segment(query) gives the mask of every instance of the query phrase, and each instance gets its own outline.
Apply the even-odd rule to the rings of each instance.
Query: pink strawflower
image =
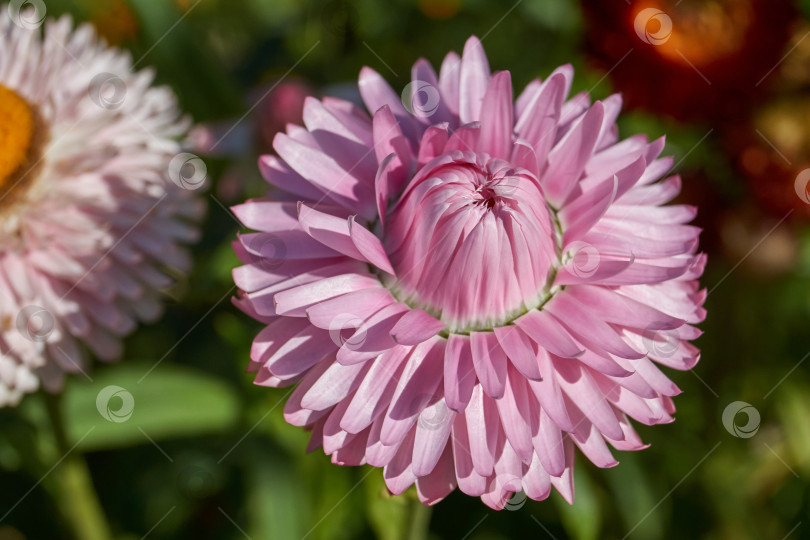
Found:
[[[622,101],[619,95],[591,104],[586,92],[565,101],[573,75],[571,66],[560,67],[544,81],[532,81],[514,103],[509,72],[491,73],[480,41],[472,37],[461,56],[447,54],[438,77],[426,60],[417,61],[403,99],[372,69],[361,70],[359,88],[371,116],[350,103],[332,98],[306,100],[303,127],[291,126],[273,142],[279,157],[263,156],[259,162],[266,180],[279,190],[233,209],[246,226],[262,232],[241,235],[235,249],[245,265],[233,271],[240,292],[236,305],[267,325],[254,340],[249,368],[259,385],[278,387],[297,384],[284,409],[287,421],[312,431],[310,449],[322,446],[335,464],[383,466],[388,489],[398,495],[415,482],[421,501],[433,505],[456,487],[495,508],[503,508],[512,493],[523,491],[531,499],[544,500],[553,486],[571,502],[575,445],[600,468],[617,464],[605,442],[622,451],[645,448],[627,417],[648,425],[670,422],[677,388],[655,364],[686,371],[698,361],[699,351],[687,342],[701,333],[692,325],[703,320],[705,294],[697,285],[706,257],[696,254],[699,230],[688,225],[696,210],[686,206],[663,206],[680,191],[678,176],[656,182],[671,169],[671,158],[658,159],[665,142],[636,135],[619,143],[615,122]]]
[[[190,257],[179,244],[196,238],[196,227],[190,226],[187,219],[199,217],[201,200],[170,180],[170,169],[174,168],[173,180],[200,181],[200,177],[180,168],[189,160],[181,154],[177,138],[185,134],[189,122],[179,117],[176,98],[169,89],[151,87],[152,71],[134,72],[130,54],[103,44],[89,24],[74,28],[69,18],[46,21],[42,30],[44,3],[0,5],[0,324],[0,406],[12,404],[41,385],[51,392],[59,391],[66,374],[87,371],[87,349],[100,360],[116,360],[121,355],[121,338],[134,330],[138,320],[153,320],[161,313],[161,290],[174,282],[171,276],[190,267]]]

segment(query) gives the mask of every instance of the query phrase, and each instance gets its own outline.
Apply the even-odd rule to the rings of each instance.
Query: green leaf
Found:
[[[317,495],[312,502],[309,531],[311,531],[309,538],[326,540],[349,539],[357,538],[364,524],[363,511],[362,483],[368,481],[378,470],[367,467],[360,468],[350,467],[338,467],[332,464],[326,456],[318,455],[319,451],[309,456],[301,464],[305,467],[305,474],[312,483],[312,489]]]
[[[191,436],[221,431],[236,423],[240,404],[235,391],[225,383],[198,370],[171,364],[161,364],[149,373],[155,364],[146,362],[126,362],[95,372],[93,382],[75,379],[66,387],[64,403],[67,434],[71,441],[81,441],[80,447],[83,451],[122,447],[134,444],[149,444],[149,439],[159,440]]]
[[[377,538],[381,540],[400,540],[407,527],[409,504],[408,496],[392,496],[386,488],[382,474],[372,474],[365,480],[365,490],[368,518]]]
[[[785,385],[780,394],[777,404],[788,446],[793,457],[792,461],[800,466],[806,474],[810,473],[810,425],[807,420],[810,416],[810,399],[808,399],[808,389],[800,384],[794,382]]]
[[[660,517],[651,516],[647,520],[647,515],[650,509],[655,507],[657,500],[651,487],[639,463],[637,456],[628,453],[622,455],[620,466],[604,471],[612,492],[614,500],[627,530],[634,530],[632,535],[635,540],[642,540],[648,538],[662,538],[664,534]]]
[[[602,522],[600,505],[595,487],[584,467],[580,465],[574,468],[575,499],[574,504],[570,505],[557,495],[553,499],[558,508],[564,528],[571,537],[580,540],[594,540],[600,537],[601,526]]]
[[[0,411],[0,453],[0,469],[7,471],[22,469],[36,471],[41,474],[38,458],[38,449],[35,425],[16,413],[12,408]]]
[[[570,31],[578,28],[582,25],[581,16],[578,6],[574,3],[566,0],[547,0],[544,2],[529,2],[525,4],[523,10],[528,16],[549,29],[560,31]]]
[[[300,478],[291,463],[283,457],[274,454],[266,449],[259,451],[254,449],[250,473],[246,478],[248,489],[247,506],[246,510],[248,519],[246,531],[251,538],[266,538],[271,537],[275,540],[298,540],[303,537],[309,527],[304,528],[309,510],[309,504],[305,491],[301,489]]]

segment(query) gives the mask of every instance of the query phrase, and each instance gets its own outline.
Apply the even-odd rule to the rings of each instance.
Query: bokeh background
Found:
[[[66,13],[95,25],[101,34],[157,70],[157,80],[174,88],[188,113],[201,125],[187,143],[208,165],[208,214],[192,275],[166,292],[166,317],[127,339],[125,360],[70,379],[65,392],[66,442],[83,460],[116,538],[386,539],[429,538],[615,538],[810,539],[810,284],[810,197],[803,171],[810,166],[810,1],[780,0],[400,0],[45,0],[49,17]],[[422,55],[437,65],[448,50],[459,51],[470,34],[480,36],[494,69],[511,69],[516,88],[569,61],[576,69],[575,91],[588,91],[598,99],[622,91],[627,110],[620,120],[621,134],[667,135],[667,148],[685,182],[681,202],[698,205],[703,249],[710,257],[703,283],[709,291],[701,361],[693,372],[669,373],[682,390],[675,424],[638,429],[651,448],[639,453],[616,452],[620,466],[603,471],[580,459],[576,468],[576,503],[570,507],[555,493],[545,502],[514,499],[507,510],[495,513],[478,500],[455,492],[430,512],[415,510],[414,496],[388,497],[379,469],[334,467],[320,451],[305,453],[308,434],[282,421],[283,400],[288,391],[254,387],[245,371],[251,341],[260,326],[229,304],[234,291],[229,271],[237,264],[230,245],[239,227],[227,207],[264,191],[255,158],[269,151],[273,133],[298,119],[305,94],[354,96],[353,83],[362,65],[374,67],[399,90],[408,84],[411,64]],[[69,538],[64,518],[87,503],[69,488],[81,480],[82,464],[64,468],[41,395],[32,395],[16,409],[0,410],[0,540]],[[106,421],[95,404],[100,390],[110,385],[121,386],[134,397],[134,411],[125,422]],[[638,34],[633,22],[643,8],[655,8],[672,22],[671,34],[660,15],[645,20]]]

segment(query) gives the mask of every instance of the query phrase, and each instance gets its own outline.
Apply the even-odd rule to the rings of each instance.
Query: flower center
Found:
[[[481,153],[454,151],[433,160],[417,173],[390,214],[385,231],[385,245],[397,274],[397,282],[388,284],[397,297],[410,305],[424,309],[445,322],[451,332],[462,333],[493,328],[504,324],[543,302],[548,297],[550,276],[558,261],[554,223],[538,180],[532,172]]]
[[[0,187],[3,191],[9,186],[19,170],[29,163],[29,154],[34,136],[35,126],[34,114],[28,103],[15,92],[0,84]]]

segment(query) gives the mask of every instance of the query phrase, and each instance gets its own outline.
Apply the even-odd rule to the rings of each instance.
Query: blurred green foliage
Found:
[[[260,193],[255,149],[246,148],[239,192],[224,198],[209,190],[210,207],[192,276],[166,294],[167,313],[160,322],[143,328],[126,341],[126,359],[113,366],[96,366],[90,381],[76,375],[67,386],[64,403],[69,438],[86,457],[103,508],[119,538],[331,539],[406,538],[412,519],[413,496],[388,497],[378,469],[334,467],[320,451],[306,455],[307,433],[284,422],[282,412],[286,391],[254,387],[245,371],[251,339],[261,326],[231,307],[233,256],[230,245],[238,227],[225,206]],[[677,421],[670,425],[638,429],[651,448],[639,453],[616,453],[620,466],[600,471],[580,458],[576,471],[577,504],[569,507],[555,492],[547,502],[528,501],[516,511],[492,512],[478,500],[455,492],[432,511],[431,538],[497,539],[502,538],[810,538],[810,361],[802,363],[810,348],[810,230],[796,228],[799,256],[794,268],[778,277],[758,273],[714,245],[703,282],[709,290],[702,361],[692,373],[669,373],[685,393],[676,399]],[[482,37],[493,68],[512,70],[516,88],[566,62],[577,69],[575,90],[590,90],[598,99],[614,91],[608,78],[589,67],[582,49],[583,25],[577,4],[569,0],[525,0],[517,3],[480,0],[172,0],[46,0],[49,15],[70,13],[79,20],[95,21],[109,38],[130,49],[139,66],[155,66],[159,81],[174,87],[187,111],[199,122],[235,121],[254,105],[247,96],[258,86],[270,84],[289,71],[315,87],[353,81],[363,64],[376,68],[399,89],[407,83],[411,64],[422,55],[437,65],[448,50],[460,50],[470,33]],[[68,537],[62,527],[50,517],[59,514],[49,471],[55,459],[41,396],[30,396],[18,409],[0,410],[0,516],[0,539]],[[634,112],[622,117],[622,134],[668,135],[668,152],[676,157],[681,172],[700,171],[691,181],[704,183],[732,209],[748,197],[719,146],[701,129]],[[724,407],[738,399],[752,404],[761,414],[760,430],[751,438],[735,438],[720,422]],[[134,412],[127,422],[108,422],[96,411],[96,394],[108,384],[125,388],[134,398]],[[208,159],[209,176],[215,180],[232,167],[228,160]]]

